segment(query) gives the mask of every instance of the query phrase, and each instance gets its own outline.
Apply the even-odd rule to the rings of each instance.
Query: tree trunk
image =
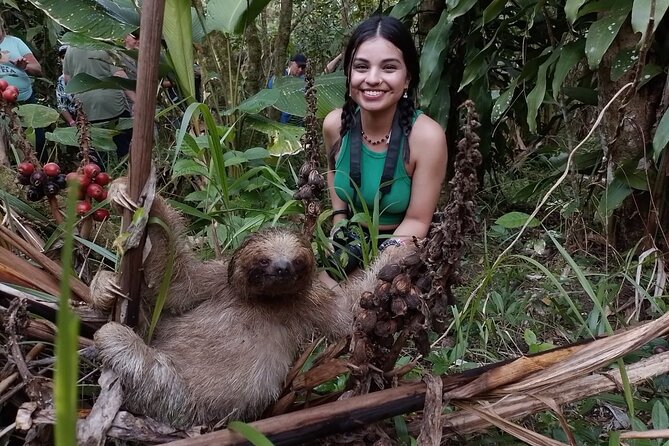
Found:
[[[445,7],[445,0],[424,0],[421,2],[418,24],[418,34],[421,40],[421,45],[430,30],[435,27]]]
[[[283,69],[287,58],[286,54],[292,28],[292,22],[293,0],[281,0],[281,4],[279,16],[278,31],[275,40],[273,56],[271,66],[271,73],[277,76],[281,76],[283,73]]]
[[[248,24],[244,32],[246,43],[246,47],[247,51],[245,65],[245,73],[244,90],[246,97],[250,97],[259,91],[264,85],[264,76],[262,66],[262,48],[257,26],[255,21]]]
[[[630,95],[626,94],[622,97],[630,99],[619,113],[614,110],[623,104],[618,104],[604,118],[601,129],[607,163],[607,184],[611,184],[617,170],[624,166],[633,168],[628,173],[633,171],[637,160],[644,158],[644,152],[652,140],[652,130],[656,120],[656,112],[661,99],[663,78],[658,77]],[[608,224],[609,239],[619,250],[631,247],[648,233],[649,193],[642,191],[634,191],[614,213]],[[635,66],[619,79],[612,81],[610,73],[616,57],[620,52],[635,48],[640,37],[634,33],[628,19],[621,28],[616,38],[604,56],[598,68],[599,85],[598,91],[600,108],[604,106],[624,84],[634,81],[635,75]],[[655,58],[650,51],[646,60],[639,60],[641,64],[651,63]]]

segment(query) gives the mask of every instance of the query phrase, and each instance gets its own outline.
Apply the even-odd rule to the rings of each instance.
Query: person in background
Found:
[[[329,196],[333,209],[334,240],[346,248],[349,243],[353,248],[362,246],[355,230],[337,237],[338,223],[365,209],[363,204],[372,212],[378,199],[378,218],[379,250],[403,244],[415,237],[420,239],[427,235],[445,178],[447,165],[447,149],[444,129],[435,121],[414,108],[419,78],[419,59],[411,34],[401,21],[387,16],[373,16],[359,25],[353,33],[345,50],[343,67],[346,78],[346,89],[343,107],[330,112],[323,121],[323,133],[329,168],[327,175]],[[341,257],[352,263],[340,266],[347,274],[359,267],[359,258],[351,254]],[[321,274],[321,279],[332,288],[338,284],[326,274]],[[370,227],[361,224],[361,231],[369,233]]]
[[[122,118],[128,118],[132,116],[129,100],[135,101],[135,92],[130,90],[110,89],[96,89],[90,91],[74,94],[75,98],[81,101],[84,113],[91,123],[109,123]],[[99,78],[112,76],[127,77],[123,69],[115,66],[110,56],[106,51],[85,49],[70,46],[66,52],[63,64],[64,81],[67,82],[78,74],[83,73]],[[132,137],[132,127],[113,137],[117,150],[117,155],[121,157],[128,154]]]
[[[13,85],[18,89],[19,93],[17,100],[19,104],[31,104],[36,102],[31,80],[29,76],[40,76],[43,72],[40,64],[28,46],[20,39],[14,36],[7,35],[4,22],[0,17],[0,79],[7,81],[9,85]],[[42,156],[45,140],[45,129],[35,129],[35,143],[37,152]]]
[[[338,68],[343,57],[343,52],[341,52],[327,64],[324,70],[325,75],[326,74],[334,72]]]
[[[65,92],[66,83],[64,74],[61,74],[57,80],[56,85],[56,97],[57,107],[61,115],[69,127],[73,127],[76,126],[76,106],[73,95]],[[58,52],[59,58],[62,65],[68,46],[66,45],[60,45]]]
[[[306,72],[307,59],[305,55],[298,53],[291,58],[287,67],[284,71],[284,76],[293,76],[304,80],[305,70]],[[279,122],[286,124],[290,124],[299,126],[303,126],[303,119],[285,112],[281,112]],[[272,89],[275,79],[276,79],[274,75],[268,82],[268,88]]]

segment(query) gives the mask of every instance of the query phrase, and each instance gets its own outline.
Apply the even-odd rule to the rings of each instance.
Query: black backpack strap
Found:
[[[404,135],[399,123],[399,108],[395,113],[391,130],[391,137],[386,155],[382,177],[380,181],[381,188],[380,189],[381,193],[385,194],[389,193],[392,187],[397,163],[399,158],[400,149]]]
[[[361,183],[361,158],[362,136],[361,118],[360,113],[357,113],[354,118],[354,122],[351,130],[350,130],[348,135],[350,148],[350,177],[351,185],[355,191],[356,186],[359,188]]]

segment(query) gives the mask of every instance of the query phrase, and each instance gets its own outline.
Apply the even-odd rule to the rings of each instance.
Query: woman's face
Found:
[[[409,78],[401,50],[382,37],[375,37],[360,44],[354,54],[351,64],[349,75],[350,97],[363,109],[369,111],[379,111],[396,106],[409,84]]]

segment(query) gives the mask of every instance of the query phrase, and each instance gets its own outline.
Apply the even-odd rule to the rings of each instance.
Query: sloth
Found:
[[[210,424],[229,417],[246,420],[257,418],[267,406],[278,398],[288,372],[303,342],[316,332],[334,338],[344,337],[352,332],[352,310],[350,300],[330,290],[316,278],[316,261],[310,244],[304,237],[287,229],[265,229],[252,234],[225,260],[199,261],[183,240],[185,226],[181,216],[157,195],[149,215],[162,219],[175,235],[169,238],[159,225],[148,225],[149,252],[144,262],[144,281],[141,292],[141,310],[137,333],[122,324],[110,322],[99,328],[94,337],[102,364],[117,373],[124,388],[126,408],[180,428],[201,424]],[[170,286],[161,316],[149,345],[143,340],[170,249],[174,249],[175,257]],[[100,272],[90,286],[95,306],[103,311],[110,310],[116,277],[111,272]],[[118,179],[110,190],[110,196],[124,192],[126,184]]]

